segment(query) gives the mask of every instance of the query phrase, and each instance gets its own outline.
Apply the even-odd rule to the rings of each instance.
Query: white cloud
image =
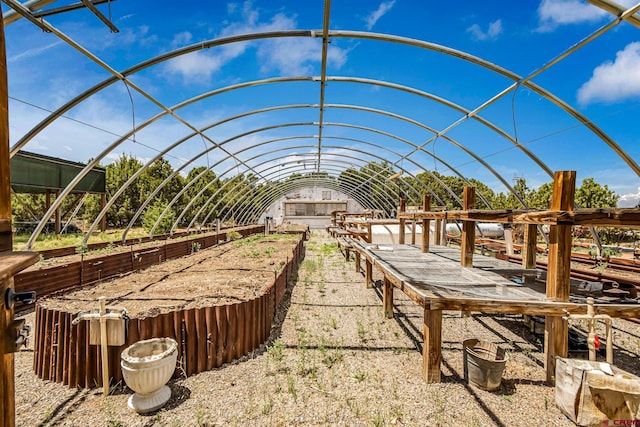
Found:
[[[495,40],[502,32],[502,23],[500,19],[499,19],[489,24],[487,31],[485,33],[482,29],[478,24],[474,24],[467,29],[466,31],[472,34],[473,38],[477,40]]]
[[[221,46],[205,51],[199,51],[176,58],[168,62],[166,69],[169,73],[181,75],[186,81],[207,81],[226,64],[245,53],[249,47],[256,47],[258,58],[261,62],[261,72],[277,70],[284,74],[291,75],[309,74],[312,70],[312,64],[320,62],[320,39],[290,38],[285,37],[259,41],[235,43]],[[222,29],[220,36],[224,37],[239,34],[295,29],[298,25],[295,18],[289,17],[281,13],[274,15],[270,20],[261,22],[258,10],[252,9],[252,2],[246,2],[240,7],[228,7],[229,13],[240,13],[242,18],[238,21],[230,23]],[[328,58],[329,64],[339,68],[346,62],[348,51],[340,48],[333,44],[328,51]],[[177,46],[192,42],[192,35],[186,32],[175,35],[173,43]]]
[[[635,193],[629,193],[621,195],[618,203],[618,207],[636,207],[640,202],[640,186]]]
[[[385,15],[395,4],[395,0],[389,0],[391,1],[382,2],[377,9],[365,17],[366,25],[367,30],[371,30],[381,17]]]
[[[609,103],[619,101],[640,95],[640,42],[629,43],[622,51],[617,52],[615,62],[608,61],[600,65],[594,69],[592,77],[577,91],[578,102],[583,105],[594,102],[600,101]]]
[[[189,31],[184,31],[174,35],[174,37],[171,44],[176,48],[186,45],[190,44],[192,42],[193,36]]]
[[[306,75],[311,74],[313,69],[312,63],[317,63],[321,61],[321,39],[279,39],[272,42],[261,44],[258,50],[258,57],[262,62],[262,71],[277,70],[283,74],[292,75]],[[332,45],[328,51],[328,64],[339,68],[346,62],[347,56],[347,52]]]
[[[22,51],[19,54],[11,56],[7,58],[7,63],[10,63],[26,59],[37,56],[46,51],[59,45],[62,45],[63,43],[60,39],[50,44],[43,46],[35,48]]]
[[[538,9],[539,24],[538,31],[543,32],[547,32],[555,30],[559,25],[577,24],[587,22],[596,22],[606,18],[613,20],[615,17],[601,8],[586,3],[580,0],[543,0]],[[636,0],[617,0],[617,3],[625,7],[630,7],[636,4]]]

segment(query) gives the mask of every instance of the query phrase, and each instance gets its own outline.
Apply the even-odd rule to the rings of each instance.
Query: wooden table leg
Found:
[[[373,287],[372,276],[372,264],[368,259],[365,264],[365,278],[366,286],[367,288],[371,288]]]
[[[427,383],[437,383],[441,381],[441,346],[442,324],[442,310],[432,310],[425,307],[424,314],[424,337],[423,354],[422,371],[423,377]]]
[[[383,299],[384,313],[386,318],[393,318],[393,296],[394,288],[391,282],[385,276],[384,281],[384,288]]]
[[[358,274],[360,272],[361,268],[361,256],[359,252],[356,252],[355,255],[355,270]]]

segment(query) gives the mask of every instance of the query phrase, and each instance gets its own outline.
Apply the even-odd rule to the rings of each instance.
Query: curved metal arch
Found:
[[[556,97],[531,82],[523,82],[521,83],[540,94],[562,108],[583,123],[593,132],[610,145],[613,150],[631,166],[638,175],[638,168],[634,161],[603,132],[594,125],[578,112]],[[369,38],[411,44],[422,47],[431,46],[438,46],[425,42],[415,40],[411,43],[407,42],[409,39],[383,35],[372,33],[360,33],[359,32],[342,32],[342,36],[349,34],[353,37],[357,36],[364,38]],[[181,49],[184,52],[180,53],[176,51],[166,54],[166,58],[157,57],[145,62],[148,64],[158,63],[174,55],[179,55],[186,52],[186,49],[190,48],[194,51],[203,48],[196,46],[193,46]],[[476,57],[477,61],[470,61],[479,65],[488,66],[487,68],[497,72],[501,68]],[[244,35],[249,40],[264,38],[275,37],[276,35],[265,33],[261,36],[257,34]],[[307,32],[303,32],[296,34],[289,32],[280,32],[279,37],[298,36],[303,36],[314,35]],[[211,41],[210,47],[216,44],[229,43],[239,40],[238,36],[229,38],[227,41],[217,40]],[[112,82],[119,80],[126,81],[125,74],[120,73],[108,80]],[[26,247],[30,248],[32,241],[36,238],[42,228],[43,224],[39,225],[40,230],[36,230],[29,241]],[[463,52],[455,51],[457,56],[465,60],[469,60],[472,56]],[[449,54],[455,50],[440,46],[439,49],[431,49],[444,53]],[[94,94],[99,91],[99,87],[103,88],[110,85],[103,82],[92,89]],[[44,221],[51,217],[53,210],[49,210],[45,215]],[[37,133],[44,127],[39,124],[33,130]],[[504,70],[509,75],[516,76],[511,78],[518,81],[519,76]],[[77,101],[66,104],[72,106],[80,102],[77,97],[73,99]],[[341,36],[339,32],[332,32],[332,36]],[[25,138],[30,138],[31,131]],[[204,46],[206,44],[202,43],[198,45]],[[61,197],[60,201],[67,195]],[[371,35],[365,37],[364,34]],[[62,114],[55,116],[54,112],[54,118]]]
[[[204,202],[200,210],[195,217],[196,219],[204,209],[211,201],[215,195],[214,193],[208,200]],[[387,160],[382,157],[374,155],[370,153],[367,153],[361,150],[350,149],[353,151],[359,152],[363,154],[372,156],[380,160]],[[218,206],[220,202],[218,202],[210,211],[210,213],[204,218],[202,222],[206,223],[207,219],[211,212],[215,211]],[[430,189],[427,187],[425,187],[434,197],[440,200],[438,196]],[[338,148],[342,149],[345,147],[340,147],[326,146],[325,144],[325,148]],[[421,166],[411,160],[407,160],[413,163],[419,167]],[[171,228],[175,228],[176,224]],[[407,171],[407,173],[411,173]],[[220,191],[221,189],[217,190]]]
[[[522,77],[497,65],[465,52],[453,49],[445,46],[410,38],[377,33],[342,30],[332,30],[327,32],[329,37],[357,38],[383,41],[408,45],[434,51],[458,58],[485,68],[502,75],[516,82],[515,88],[520,84],[524,85],[552,102],[571,115],[597,135],[619,155],[632,169],[640,177],[640,168],[634,160],[603,131],[575,109],[559,98],[537,85],[529,81],[523,81]],[[28,132],[10,151],[10,158],[23,146],[43,129],[60,116],[87,98],[114,83],[121,80],[126,83],[126,77],[154,65],[185,54],[225,44],[262,39],[282,37],[316,37],[316,32],[309,30],[290,30],[252,33],[219,38],[195,44],[174,50],[142,62],[99,83],[92,88],[79,95],[55,111]]]
[[[362,154],[371,156],[380,160],[386,161],[386,159],[380,156],[374,155],[372,153],[368,153],[361,150],[353,149],[355,148],[350,148],[351,151],[354,151]],[[204,203],[195,217],[196,219],[205,208],[211,201],[214,198],[215,194],[214,194]],[[442,202],[440,198],[429,188],[425,186],[421,183],[422,186],[434,196],[434,198]],[[329,146],[325,145],[325,148],[335,148],[344,149],[344,147],[333,146]],[[370,143],[364,142],[365,144],[369,144],[377,147],[385,149],[388,151],[393,152],[383,147],[378,146]],[[408,161],[412,163],[418,167],[422,167],[409,158]],[[403,171],[406,171],[409,175],[414,176],[410,172],[403,168]],[[172,228],[175,228],[177,225],[177,220],[176,222]],[[217,203],[216,205],[210,212],[217,208]],[[202,221],[206,223],[206,218]],[[434,176],[434,180],[438,178]],[[417,178],[413,177],[418,182]],[[374,179],[375,177],[378,175],[374,175]],[[449,188],[446,185],[445,188]],[[221,192],[221,189],[217,190]],[[205,191],[203,189],[201,192]]]
[[[150,234],[152,235],[164,216],[188,188],[200,178],[208,169],[212,169],[213,166],[202,171],[199,175],[195,177],[181,189],[167,205],[152,228]],[[310,122],[301,122],[297,123],[290,123],[279,125],[274,125],[251,130],[230,138],[219,144],[222,145],[239,138],[266,130],[277,128],[296,126],[309,126]],[[452,190],[447,186],[436,176],[426,169],[425,172],[429,173],[432,177],[443,185],[443,188],[447,189],[454,198],[462,205],[462,203]],[[385,151],[387,151],[399,157],[402,155],[393,151],[386,147],[364,141],[361,142]],[[192,203],[201,193],[200,193],[184,208],[183,212],[189,209]],[[173,230],[182,218],[182,213],[175,222],[172,228]],[[410,159],[406,159],[420,168],[423,167]],[[255,144],[250,148],[253,148],[264,145],[264,142],[259,144]],[[352,148],[346,147],[346,149],[356,151]],[[378,156],[374,156],[382,160],[386,160]],[[205,191],[207,187],[204,187],[201,192]],[[371,155],[370,153],[361,152],[364,154]],[[409,143],[408,141],[404,140],[401,142]],[[344,149],[345,147],[334,147]],[[338,124],[332,124],[334,127]],[[225,162],[228,158],[223,159]],[[203,151],[199,156],[203,155]]]
[[[174,148],[198,134],[197,132],[193,132],[163,150],[148,162],[123,184],[100,212],[86,234],[88,237],[97,226],[102,218],[117,199],[135,180],[141,174],[158,159]],[[302,108],[317,107],[317,104],[292,104],[294,105],[275,106],[259,109],[229,117],[204,127],[199,130],[201,132],[230,121],[256,114],[273,111],[292,108]],[[434,133],[438,133],[428,126],[414,120],[389,112],[366,107],[350,106],[335,104],[339,108],[347,108],[382,114],[408,122]],[[474,157],[487,167],[521,202],[525,208],[527,206],[504,179],[479,157],[465,147],[445,136],[445,139]],[[452,170],[459,176],[464,179],[464,177],[440,158],[420,148],[420,151],[432,156]],[[343,125],[347,127],[362,128],[352,125],[347,125]],[[390,136],[383,132],[374,131],[387,136]],[[220,91],[212,91],[208,93],[220,93]],[[489,206],[486,200],[480,195],[484,202]],[[329,108],[333,106],[329,104],[324,106]],[[180,104],[175,108],[181,108]],[[410,145],[414,147],[418,146],[414,144]],[[122,234],[124,239],[126,234]]]
[[[256,199],[252,199],[250,204],[238,207],[244,201],[249,197],[243,196],[243,200],[239,200],[231,206],[221,211],[224,212],[223,220],[229,217],[229,212],[234,212],[234,217],[238,219],[241,223],[250,223],[252,219],[261,215],[272,205],[274,200],[276,200],[283,195],[283,188],[292,183],[306,178],[306,182],[315,182],[323,188],[333,189],[339,191],[355,201],[362,207],[373,209],[377,206],[376,202],[361,195],[355,195],[347,193],[348,189],[343,183],[338,182],[337,175],[333,175],[326,177],[310,177],[307,175],[296,177],[287,181],[279,182],[274,185]],[[329,166],[328,170],[335,173],[340,170]]]
[[[20,139],[10,150],[10,157],[12,157],[28,142],[50,124],[65,113],[94,94],[119,81],[126,81],[126,77],[137,73],[152,66],[185,54],[231,43],[271,38],[292,37],[315,37],[315,33],[310,30],[291,30],[287,31],[273,31],[242,34],[219,38],[197,43],[170,51],[163,54],[139,63],[119,73],[119,76],[113,76],[104,80],[96,85],[75,97],[53,112],[39,123]]]
[[[224,190],[226,186],[232,183],[231,179],[215,192],[208,200],[204,202],[187,227],[189,230],[204,210],[218,194]],[[270,176],[274,174],[278,174],[282,171],[279,170],[280,165],[275,165],[270,168],[264,169],[265,176]],[[218,208],[221,201],[220,199],[209,212],[202,222],[206,223],[209,215]],[[232,193],[244,183],[240,182],[230,189],[225,192]],[[362,158],[345,155],[341,157],[346,157],[361,162],[365,162]],[[378,183],[384,187],[388,187],[384,181],[378,179]],[[256,166],[273,162],[273,160],[269,159]],[[177,225],[180,220],[176,220],[172,228],[173,230]],[[195,199],[204,192],[204,188],[199,194],[194,197]],[[340,162],[350,165],[352,165],[352,162]],[[228,203],[222,207],[222,211],[227,207]],[[313,146],[305,146],[305,148],[313,148]],[[332,161],[337,162],[340,160],[338,159]],[[283,149],[273,151],[283,151]],[[412,188],[417,194],[417,190]],[[293,163],[292,161],[287,163]],[[183,212],[187,210],[187,207]]]
[[[343,165],[349,163],[344,161],[333,160],[327,164],[325,169],[321,172],[335,172],[335,175],[331,175],[326,179],[333,178],[339,187],[342,183],[339,181],[341,172],[344,172]],[[233,205],[229,206],[229,203],[222,207],[221,211],[235,210],[237,205],[245,202],[247,198],[252,197],[250,193],[244,193],[233,199]],[[385,181],[381,180],[377,182],[383,187],[382,193],[386,195],[387,199],[393,200],[394,193],[394,189],[388,185]],[[298,173],[306,170],[295,161],[288,162],[286,163],[291,165],[284,168],[285,171],[293,173]],[[358,193],[354,193],[348,189],[344,189],[341,191],[357,200],[362,204],[361,200]],[[382,200],[378,200],[370,206],[380,205],[387,200],[383,199]],[[282,181],[273,186],[271,190],[276,190],[281,182],[288,182],[286,181]],[[274,174],[279,173],[278,169],[271,172]],[[347,156],[345,157],[356,159],[355,157]],[[420,194],[414,189],[412,190],[417,194]],[[259,209],[265,209],[264,205]],[[308,176],[308,170],[307,174],[301,176]],[[267,189],[268,194],[271,189]],[[369,195],[369,197],[374,197],[373,195]],[[351,182],[356,183],[352,179]],[[233,192],[233,188],[230,192]]]
[[[144,122],[108,147],[94,159],[81,171],[76,176],[59,195],[44,216],[27,243],[26,248],[29,249],[44,227],[44,223],[51,217],[62,201],[88,172],[105,156],[128,138],[136,131],[142,129],[160,118],[170,114],[175,116],[174,111],[210,96],[231,90],[267,83],[301,81],[312,81],[317,79],[310,77],[295,77],[291,78],[274,78],[242,83],[218,89],[197,96],[171,107],[164,108],[162,112]],[[345,81],[369,84],[392,88],[422,96],[435,101],[442,102],[449,107],[462,112],[469,111],[460,106],[436,96],[407,86],[398,85],[378,80],[341,77],[326,77],[326,80]],[[517,146],[520,145],[505,132],[496,126],[474,114],[474,119],[478,120]],[[199,134],[216,146],[220,146],[201,132],[196,131],[194,135]],[[541,162],[540,167],[545,168],[552,177],[552,172]],[[160,215],[160,219],[166,214],[167,209]],[[531,152],[529,156],[532,160],[535,156]]]
[[[384,206],[374,203],[365,197],[355,194],[350,194],[350,187],[344,184],[354,184],[357,182],[352,180],[338,181],[339,174],[328,177],[321,177],[306,175],[298,176],[290,180],[279,182],[266,193],[261,196],[259,206],[254,204],[245,208],[245,214],[239,218],[246,222],[250,222],[251,220],[264,214],[273,203],[287,194],[292,185],[298,185],[294,188],[306,188],[298,184],[302,181],[306,184],[312,182],[319,187],[334,189],[352,198],[363,207],[373,209],[380,209]],[[340,172],[340,169],[330,169],[333,171]],[[390,201],[384,200],[388,204],[393,204]],[[386,208],[381,210],[386,212]]]
[[[465,52],[457,50],[444,46],[415,39],[370,32],[363,32],[343,30],[334,30],[329,32],[329,37],[342,37],[368,39],[404,44],[446,54],[475,64],[507,77],[515,82],[508,90],[503,91],[505,94],[521,85],[537,93],[557,106],[572,116],[595,134],[623,159],[636,174],[640,177],[640,166],[609,136],[580,112],[555,95],[538,85],[528,80],[524,79],[519,75],[497,65]]]
[[[240,218],[241,223],[252,223],[257,222],[260,217],[282,197],[297,189],[308,188],[313,185],[314,187],[330,189],[342,193],[346,195],[345,190],[333,180],[326,180],[326,178],[296,177],[296,179],[285,182],[280,182],[270,193],[262,195],[260,202],[261,208],[254,206],[244,212]],[[375,209],[375,205],[368,203],[366,199],[363,201],[353,198],[354,201],[364,209]]]
[[[489,129],[495,132],[510,142],[537,164],[537,165],[551,176],[553,176],[551,169],[538,157],[505,131],[498,126],[476,114],[471,114],[471,111],[451,101],[445,99],[409,86],[402,85],[379,80],[350,77],[333,77],[327,77],[328,81],[359,83],[390,88],[402,91],[423,97],[442,104],[452,109],[465,114],[466,117],[470,117],[479,122]],[[424,147],[428,142],[421,145],[420,147]]]

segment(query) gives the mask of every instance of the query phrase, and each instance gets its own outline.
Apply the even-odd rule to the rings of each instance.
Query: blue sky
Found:
[[[384,158],[415,174],[425,168],[452,175],[451,167],[466,177],[480,179],[498,191],[506,191],[498,179],[479,162],[442,136],[434,139],[432,133],[424,128],[363,109],[338,108],[339,103],[382,110],[407,117],[439,132],[460,120],[465,114],[427,97],[372,84],[345,81],[344,77],[384,81],[414,89],[472,111],[512,84],[511,80],[488,69],[443,53],[397,43],[333,36],[328,51],[326,101],[323,160],[337,168]],[[416,39],[468,53],[525,78],[615,17],[581,0],[458,2],[403,0],[334,0],[331,5],[330,30],[368,31]],[[323,22],[323,0],[230,2],[216,1],[187,2],[120,0],[98,7],[121,31],[113,34],[90,11],[80,10],[47,17],[46,21],[119,73],[137,64],[182,47],[233,35],[280,30],[321,30]],[[587,117],[635,161],[640,162],[637,124],[640,111],[640,30],[625,21],[531,80]],[[590,176],[622,196],[620,206],[634,206],[640,199],[640,178],[612,149],[578,120],[523,85],[478,113],[482,118],[508,133],[552,170],[578,170],[578,181]],[[232,43],[196,51],[150,67],[129,77],[132,83],[169,108],[200,94],[244,82],[280,77],[320,75],[321,38],[291,37]],[[134,89],[119,81],[85,100],[26,143],[25,150],[82,162],[95,157],[135,126],[136,133],[103,158],[103,165],[126,153],[145,161],[192,132],[181,120],[167,116],[140,130],[139,126],[162,110]],[[10,103],[10,128],[12,145],[50,113],[112,75],[59,38],[21,19],[5,26]],[[213,150],[185,167],[212,165],[218,174],[243,172],[249,165],[273,180],[288,166],[308,157],[310,169],[317,133],[318,108],[300,107],[255,114],[206,129],[205,136],[223,145],[241,161],[226,159],[223,150]],[[280,105],[318,104],[320,91],[318,81],[294,81],[250,86],[214,95],[175,112],[182,119],[198,129],[243,112]],[[445,135],[472,151],[508,181],[524,176],[532,188],[551,180],[542,168],[506,139],[475,119],[466,119]],[[190,138],[165,156],[177,168],[211,145],[200,135]],[[413,153],[409,144],[424,145],[424,152]],[[59,0],[49,7],[72,3]],[[628,7],[635,1],[617,0]]]

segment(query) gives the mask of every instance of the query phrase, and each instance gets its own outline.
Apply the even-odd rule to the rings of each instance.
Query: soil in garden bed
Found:
[[[89,311],[98,307],[98,299],[102,296],[107,297],[107,305],[125,307],[130,317],[146,317],[177,310],[225,304],[248,300],[262,294],[264,288],[272,283],[276,274],[292,256],[293,250],[301,236],[295,235],[272,234],[267,236],[257,235],[200,251],[188,256],[168,261],[143,271],[132,273],[75,291],[44,299],[38,302],[48,308],[63,310],[69,312]]]

